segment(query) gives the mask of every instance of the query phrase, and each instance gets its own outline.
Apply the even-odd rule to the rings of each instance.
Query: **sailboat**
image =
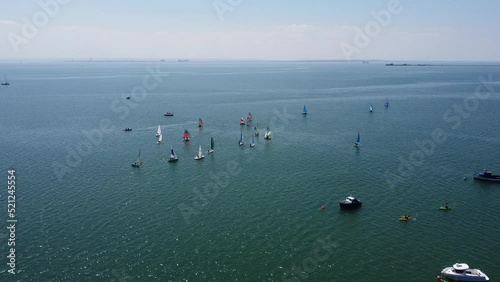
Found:
[[[133,167],[140,167],[142,164],[143,163],[140,158],[141,152],[141,150],[139,150],[138,157],[137,156],[137,161],[133,163],[132,164]]]
[[[242,135],[242,133],[240,133],[239,146],[242,146],[244,143]]]
[[[389,105],[389,100],[387,99],[386,98],[385,107],[388,107]]]
[[[1,82],[1,85],[10,85],[10,84],[7,80],[5,73],[4,75],[5,79],[4,82]]]
[[[272,133],[269,128],[268,126],[265,134],[264,137],[264,139],[269,140],[271,140],[271,137]]]
[[[240,120],[240,125],[245,125],[245,121],[243,117],[241,117]]]
[[[203,122],[201,118],[199,118],[198,127],[203,127]]]
[[[164,136],[160,133],[157,143],[160,144],[162,143],[162,138],[163,140],[162,136]]]
[[[250,112],[249,113],[247,117],[247,121],[246,124],[247,126],[251,126],[251,125],[253,118]]]
[[[360,145],[360,135],[358,130],[358,134],[356,142],[354,144],[355,147],[359,147]]]
[[[208,153],[213,153],[214,151],[214,140],[212,136],[211,138],[210,149],[208,149]]]
[[[161,133],[162,134],[161,130],[161,126],[159,124],[158,126],[156,136],[156,137],[160,137]]]
[[[303,110],[302,114],[307,115],[307,110],[306,105],[303,106]]]
[[[373,106],[371,104],[370,107],[369,111],[370,113],[373,112]]]
[[[254,135],[258,137],[259,136],[259,132],[258,131],[257,126],[254,126],[254,131],[255,129]]]
[[[254,141],[254,137],[252,134],[252,140],[250,145],[248,146],[251,148],[253,148],[255,145]]]
[[[193,158],[196,160],[200,160],[204,158],[205,157],[202,153],[202,149],[200,144],[198,154]]]
[[[170,156],[168,162],[174,162],[178,161],[178,158],[174,151],[172,146],[171,145]]]
[[[183,141],[189,141],[190,139],[190,135],[188,131],[189,130],[185,130],[183,137]]]

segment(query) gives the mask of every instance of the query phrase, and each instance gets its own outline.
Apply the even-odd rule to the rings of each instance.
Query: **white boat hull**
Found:
[[[457,272],[454,267],[447,267],[442,270],[441,275],[445,280],[445,281],[468,282],[478,282],[489,281],[489,277],[484,273],[478,269],[469,269],[465,270],[462,272]]]

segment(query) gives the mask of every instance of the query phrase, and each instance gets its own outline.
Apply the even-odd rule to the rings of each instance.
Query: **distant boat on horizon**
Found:
[[[5,77],[4,82],[2,82],[0,83],[1,85],[5,85],[6,86],[11,84],[7,81],[6,74],[4,74],[4,79]]]
[[[384,107],[389,107],[389,101],[387,98],[384,105],[386,106]]]
[[[241,117],[240,120],[240,125],[245,125],[245,121],[243,117]]]
[[[360,134],[358,130],[358,132],[357,139],[355,143],[354,142],[354,147],[355,147],[359,148],[360,144]]]
[[[198,127],[203,127],[203,122],[201,118],[199,118]]]
[[[252,135],[252,140],[250,144],[249,145],[250,148],[253,148],[255,146],[254,139],[254,135]]]
[[[306,105],[303,106],[303,110],[302,114],[307,115],[307,110]]]
[[[371,103],[370,105],[369,112],[372,113],[373,111],[373,107]]]

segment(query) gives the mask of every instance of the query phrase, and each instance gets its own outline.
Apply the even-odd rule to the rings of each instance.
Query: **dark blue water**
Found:
[[[40,281],[322,281],[433,281],[443,268],[462,261],[487,273],[494,282],[500,275],[500,245],[495,234],[499,232],[500,185],[474,181],[471,173],[487,168],[500,172],[500,97],[500,66],[460,66],[388,67],[379,63],[237,62],[194,62],[186,63],[20,63],[0,65],[12,85],[0,87],[1,138],[0,166],[6,183],[8,167],[17,169],[16,277],[7,273],[7,228],[0,228],[1,280]],[[363,200],[363,207],[355,212],[339,211],[338,202],[350,194]],[[254,129],[238,124],[251,111],[260,134],[253,149],[247,147]],[[215,139],[215,152],[201,161],[193,160],[199,145],[208,150],[211,136]],[[0,191],[2,201],[0,222],[7,227],[7,184]],[[180,159],[174,164],[166,162],[172,145]],[[156,126],[162,126],[164,144],[156,144]],[[131,167],[140,149],[143,166],[137,170]],[[359,130],[362,139],[359,151],[352,146]],[[270,141],[262,139],[267,126],[274,132]],[[193,137],[187,144],[181,140],[186,128]],[[437,209],[448,201],[453,210],[445,213]],[[398,222],[402,214],[411,214],[411,222]],[[246,141],[245,146],[238,147],[240,132]],[[197,128],[198,117],[203,119],[205,127]],[[165,111],[174,112],[174,117],[163,117]],[[310,114],[301,115],[304,103]],[[125,127],[134,128],[130,133],[121,131]],[[387,98],[391,106],[383,107]],[[371,103],[374,113],[367,112]]]

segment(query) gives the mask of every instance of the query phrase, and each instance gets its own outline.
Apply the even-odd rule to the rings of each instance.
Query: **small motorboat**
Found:
[[[488,170],[484,169],[482,173],[477,173],[472,176],[476,179],[495,182],[500,182],[500,175],[493,174],[491,170]]]
[[[124,128],[123,131],[132,131],[132,129],[130,128]]]
[[[349,209],[358,208],[362,206],[362,202],[355,198],[356,197],[348,196],[346,199],[339,202],[340,208]]]
[[[127,96],[126,99],[129,100],[132,98],[129,96]]]
[[[440,210],[448,211],[451,210],[451,206],[450,208],[446,202],[445,206],[443,206],[439,207],[439,211]]]
[[[173,116],[174,114],[170,112],[166,112],[165,111],[164,116]]]
[[[399,219],[399,221],[407,221],[411,220],[411,217],[407,215],[403,215],[405,216],[401,216]]]
[[[465,263],[455,263],[452,267],[448,267],[444,268],[441,272],[441,277],[438,276],[439,279],[444,278],[444,281],[450,281],[465,282],[474,281],[472,282],[481,281],[489,281],[489,277],[479,269],[472,269]]]

